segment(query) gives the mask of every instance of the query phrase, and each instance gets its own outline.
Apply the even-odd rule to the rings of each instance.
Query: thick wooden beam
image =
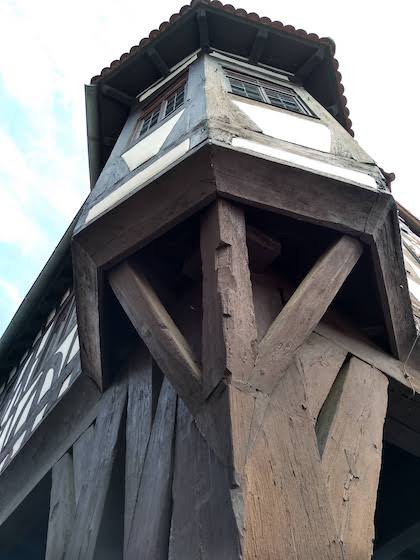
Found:
[[[66,551],[65,560],[93,560],[95,548],[112,471],[122,419],[126,404],[127,390],[126,382],[122,381],[110,387],[101,400],[99,413],[96,421],[95,430],[88,469],[85,473],[85,479],[76,509],[75,521],[68,547]]]
[[[343,560],[341,548],[337,538],[317,446],[317,442],[312,420],[308,410],[303,379],[295,364],[291,364],[281,379],[271,398],[245,468],[246,489],[244,498],[245,512],[244,558],[261,558],[297,560],[315,560],[326,559]]]
[[[89,468],[91,458],[91,454],[94,444],[95,426],[93,423],[80,437],[73,445],[73,461],[74,481],[75,501],[76,507],[83,492],[83,487],[86,482],[86,474]]]
[[[173,470],[173,452],[177,397],[167,378],[163,382],[146,456],[142,476],[135,496],[134,513],[124,556],[124,560],[133,560],[141,557],[146,559],[161,560],[167,560],[168,552],[171,512],[171,494]]]
[[[173,503],[171,525],[169,555],[169,559],[196,559],[204,557],[209,559],[226,560],[238,560],[242,558],[237,528],[231,501],[231,480],[229,468],[220,461],[198,430],[193,418],[181,401],[178,405],[176,428],[174,477],[172,491]]]
[[[309,57],[298,69],[295,73],[295,78],[299,81],[304,82],[316,68],[324,60],[325,56],[325,47],[319,47],[316,52]]]
[[[152,428],[153,410],[153,389],[152,385],[153,367],[151,355],[143,345],[139,345],[130,360],[128,368],[128,398],[126,428],[126,454],[125,477],[125,502],[124,525],[124,547],[126,551],[133,520],[138,491],[140,484],[148,445]]]
[[[73,528],[75,511],[75,500],[73,466],[73,460],[70,453],[66,453],[54,466],[52,470],[52,482],[46,551],[45,560],[63,560],[66,548]]]
[[[203,327],[202,342],[203,384],[206,396],[210,393],[224,376],[231,377],[237,380],[243,380],[249,377],[255,362],[257,347],[257,332],[253,304],[246,238],[245,220],[242,209],[224,200],[217,200],[209,209],[202,220],[201,235],[201,252],[203,275]]]
[[[281,243],[277,240],[252,226],[247,226],[246,238],[248,249],[251,268],[252,272],[262,273],[281,255]]]
[[[341,372],[333,388],[323,407],[317,423],[317,431],[320,450],[322,454],[322,463],[334,518],[343,548],[345,558],[370,558],[373,552],[374,530],[374,518],[382,454],[383,427],[387,408],[387,379],[380,371],[353,357]]]
[[[187,342],[160,301],[156,293],[146,278],[132,262],[125,261],[109,272],[109,280],[114,293],[145,344],[162,371],[168,378],[177,392],[185,402],[190,410],[194,413],[202,401],[201,370]]]
[[[252,48],[249,57],[249,62],[252,64],[257,64],[260,60],[264,50],[268,37],[268,31],[264,29],[259,29],[256,34]]]
[[[359,241],[344,235],[318,260],[273,323],[259,345],[259,351],[254,370],[249,380],[254,387],[266,394],[270,394],[278,382],[282,374],[291,362],[296,349],[304,342],[317,325],[361,255],[363,247]]]
[[[147,50],[147,54],[162,77],[165,77],[169,75],[170,71],[169,67],[158,52],[154,47],[149,47]]]
[[[117,101],[121,104],[127,107],[131,107],[131,106],[135,101],[135,97],[132,97],[121,91],[111,86],[105,84],[101,86],[101,92],[106,96]]]
[[[200,46],[203,52],[209,52],[210,48],[209,32],[207,18],[205,9],[199,9],[196,15],[199,33],[200,41]]]

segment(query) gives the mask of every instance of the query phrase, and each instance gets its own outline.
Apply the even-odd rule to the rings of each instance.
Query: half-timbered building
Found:
[[[416,321],[420,318],[419,221],[392,198],[391,179],[354,139],[333,41],[213,0],[194,0],[93,79],[85,89],[91,193],[0,339],[0,559],[63,560],[370,560],[420,559],[420,357]]]

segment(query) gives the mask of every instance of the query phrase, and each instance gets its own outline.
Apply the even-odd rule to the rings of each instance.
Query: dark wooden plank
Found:
[[[168,560],[200,559],[205,560],[232,560],[241,558],[239,535],[232,507],[231,497],[230,474],[229,468],[220,461],[199,432],[191,415],[183,403],[179,401],[177,414],[174,477],[172,490],[173,502]]]
[[[117,298],[145,344],[162,371],[170,380],[176,391],[184,400],[192,412],[196,411],[202,400],[201,377],[201,370],[187,342],[160,301],[156,293],[146,278],[136,266],[128,261],[124,261],[110,272],[109,279],[112,288]]]
[[[266,558],[296,560],[343,559],[341,548],[338,542],[323,475],[312,419],[308,411],[303,379],[295,364],[291,364],[281,379],[272,395],[254,446],[250,450],[245,469],[245,542],[243,554],[245,558]]]
[[[154,47],[149,47],[147,50],[147,54],[162,77],[165,77],[169,75],[170,71],[169,67],[158,52]]]
[[[268,38],[268,34],[267,30],[263,29],[259,29],[256,34],[249,57],[249,62],[252,64],[258,64],[259,61],[262,55]]]
[[[208,24],[207,20],[206,11],[203,9],[198,10],[196,15],[197,21],[200,40],[200,46],[203,52],[209,52],[210,48],[210,44]]]
[[[89,468],[89,464],[91,460],[91,455],[94,444],[95,430],[95,425],[91,425],[78,439],[73,445],[73,465],[74,475],[75,501],[76,505],[78,504],[83,487],[86,481],[86,474]]]
[[[101,400],[99,413],[96,420],[94,441],[92,447],[88,469],[85,474],[85,479],[76,509],[75,523],[65,557],[66,560],[93,560],[96,543],[112,471],[123,414],[125,409],[127,394],[127,388],[125,380],[120,383],[109,388]]]
[[[277,240],[252,226],[247,226],[247,243],[249,255],[249,259],[252,272],[261,273],[265,272],[267,269],[281,253],[281,243]]]
[[[342,182],[279,163],[235,151],[213,146],[213,163],[218,193],[222,196],[236,200],[244,204],[254,206],[290,216],[297,219],[326,226],[338,231],[350,233],[359,233],[365,231],[366,222],[377,199],[377,193],[371,189],[346,184],[344,189]]]
[[[394,356],[404,361],[408,356],[416,339],[416,331],[408,287],[402,251],[398,217],[395,201],[385,221],[374,231],[374,242],[372,246],[372,252],[376,276],[391,347]]]
[[[173,472],[174,434],[177,396],[166,377],[163,382],[146,456],[143,472],[137,494],[133,519],[124,558],[128,560],[136,559],[140,557],[156,560],[167,560],[169,539],[171,512],[171,492]]]
[[[74,522],[75,508],[75,499],[73,469],[73,461],[70,453],[66,453],[53,467],[52,472],[52,481],[46,553],[45,560],[62,560],[70,537]]]
[[[255,360],[257,349],[257,332],[253,306],[252,291],[247,251],[245,222],[242,209],[224,200],[217,200],[209,209],[202,220],[201,235],[201,250],[203,277],[203,327],[202,346],[203,380],[205,395],[209,394],[224,376],[231,376],[236,379],[243,380],[250,376]]]
[[[138,488],[139,488],[152,426],[153,403],[152,370],[153,365],[151,356],[147,348],[140,344],[129,361],[128,378],[128,396],[126,433],[125,493],[124,548],[127,547],[129,535],[132,525]]]
[[[73,444],[94,420],[97,414],[97,405],[100,395],[96,385],[88,376],[80,375],[50,413],[37,428],[29,440],[16,456],[11,464],[0,476],[0,525],[4,522],[54,465]]]
[[[336,383],[325,403],[318,420],[317,427],[320,448],[322,452],[322,465],[334,518],[346,558],[371,558],[373,552],[374,530],[374,518],[382,456],[383,427],[387,408],[387,392],[388,380],[382,373],[354,356],[340,373]]]
[[[296,70],[294,78],[303,82],[311,75],[318,65],[322,63],[325,57],[325,46],[321,46]]]
[[[268,394],[274,389],[281,375],[289,365],[297,348],[303,343],[317,325],[361,255],[362,251],[362,246],[359,241],[344,235],[317,261],[273,323],[260,343],[259,351],[254,370],[249,382],[258,389]]]
[[[91,377],[101,391],[103,391],[108,381],[106,371],[103,344],[103,333],[102,318],[97,311],[102,304],[102,283],[101,274],[97,269],[95,264],[82,247],[77,243],[73,241],[72,246],[72,256],[74,271],[74,284],[78,332],[80,343],[80,358],[83,372]]]

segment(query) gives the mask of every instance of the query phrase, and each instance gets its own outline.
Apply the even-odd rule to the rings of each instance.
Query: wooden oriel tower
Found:
[[[403,521],[400,530],[390,529],[391,512],[400,498],[381,482],[381,508],[375,523],[379,478],[383,467],[383,440],[416,460],[420,457],[417,393],[420,383],[416,330],[403,256],[397,206],[390,191],[390,178],[354,140],[332,41],[212,1],[198,0],[185,8],[96,77],[86,89],[89,158],[92,191],[43,274],[25,315],[14,319],[0,345],[4,374],[9,371],[0,410],[0,542],[9,558],[167,560],[370,560],[378,533],[377,558],[396,559],[411,546],[401,536],[418,518]],[[26,539],[32,555],[23,556],[11,533],[31,517]],[[403,543],[394,555],[388,545],[396,539]],[[42,514],[47,524],[40,538]],[[33,520],[34,507],[43,513]]]

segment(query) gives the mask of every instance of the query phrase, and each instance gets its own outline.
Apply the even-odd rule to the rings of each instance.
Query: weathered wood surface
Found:
[[[148,351],[143,345],[139,345],[129,363],[128,380],[128,395],[126,432],[125,493],[124,546],[126,550],[132,525],[138,491],[143,471],[144,463],[152,427],[153,401],[152,359]]]
[[[156,293],[144,275],[131,262],[125,261],[110,272],[109,279],[114,292],[126,313],[155,360],[163,372],[170,380],[177,392],[184,400],[192,412],[195,412],[202,399],[201,378],[201,370],[187,342],[160,301]]]
[[[125,410],[127,391],[126,382],[121,382],[108,389],[101,401],[99,413],[96,422],[94,439],[88,467],[76,509],[75,522],[69,544],[66,551],[65,560],[92,560],[94,555],[96,543],[112,471],[123,414]]]
[[[383,428],[387,407],[387,378],[379,371],[358,359],[353,357],[340,373],[335,385],[323,407],[317,423],[317,430],[322,457],[322,465],[333,514],[345,557],[351,559],[370,560],[373,551],[374,529],[374,516],[381,463]]]
[[[144,559],[167,560],[168,552],[171,512],[171,492],[173,471],[174,437],[177,397],[169,381],[165,378],[163,382],[156,413],[144,463],[143,471],[137,491],[133,517],[124,557],[127,560],[134,560],[138,558],[140,550]]]
[[[54,466],[52,470],[52,483],[50,501],[50,506],[48,528],[46,553],[45,560],[62,560],[70,537],[74,522],[75,510],[75,498],[73,468],[73,461],[70,453],[66,453]]]
[[[198,559],[203,560],[232,560],[241,558],[239,538],[231,501],[230,469],[220,461],[199,432],[191,415],[183,403],[179,400],[176,427],[175,466],[172,492],[173,500],[169,550],[168,560]]]
[[[258,273],[262,273],[278,258],[281,253],[281,243],[277,240],[252,226],[246,226],[246,238],[250,262],[252,271]]]
[[[336,537],[334,520],[331,513],[327,491],[322,470],[312,418],[308,412],[303,379],[296,365],[292,364],[281,378],[271,398],[259,433],[245,468],[246,483],[245,516],[245,558],[284,558],[290,560],[314,559],[342,559],[341,549]]]
[[[102,276],[92,259],[78,243],[72,242],[72,259],[74,270],[74,285],[76,305],[78,336],[81,341],[80,348],[80,358],[83,372],[92,378],[100,390],[104,390],[109,380],[106,371],[103,341],[103,316],[97,312],[102,303]]]
[[[209,209],[202,220],[201,237],[201,250],[203,273],[203,343],[202,350],[204,394],[209,394],[224,376],[231,376],[236,379],[244,380],[248,378],[253,368],[257,350],[257,332],[254,313],[246,237],[245,222],[242,210],[226,201],[218,200]]]
[[[407,280],[402,251],[398,216],[395,201],[384,222],[374,232],[374,243],[372,247],[372,253],[381,300],[392,350],[395,357],[405,361],[416,339],[416,331],[411,303],[408,289]]]
[[[320,335],[334,342],[350,353],[373,366],[381,371],[389,377],[413,391],[420,394],[420,371],[413,368],[401,361],[394,358],[376,346],[368,340],[361,337],[360,333],[347,327],[343,328],[325,322],[321,322],[313,329]]]
[[[259,345],[259,350],[254,370],[250,378],[250,383],[260,391],[270,394],[278,382],[282,374],[290,363],[297,348],[302,344],[317,325],[361,255],[363,246],[357,240],[344,235],[318,260],[270,327]]]
[[[92,451],[94,447],[95,426],[91,425],[80,437],[73,445],[73,464],[74,478],[75,500],[76,505],[78,504],[90,465]]]
[[[0,525],[4,522],[48,472],[52,467],[65,453],[94,420],[97,414],[97,405],[100,395],[96,385],[88,376],[80,375],[50,413],[37,428],[27,445],[23,447],[13,460],[13,468],[6,469],[0,477]]]
[[[251,274],[252,284],[254,309],[257,327],[258,337],[259,343],[264,336],[274,320],[283,308],[283,299],[280,291],[280,287],[277,278],[272,274]]]
[[[335,380],[340,369],[348,353],[337,345],[313,332],[295,354],[294,360],[304,381],[308,409],[314,424]]]

